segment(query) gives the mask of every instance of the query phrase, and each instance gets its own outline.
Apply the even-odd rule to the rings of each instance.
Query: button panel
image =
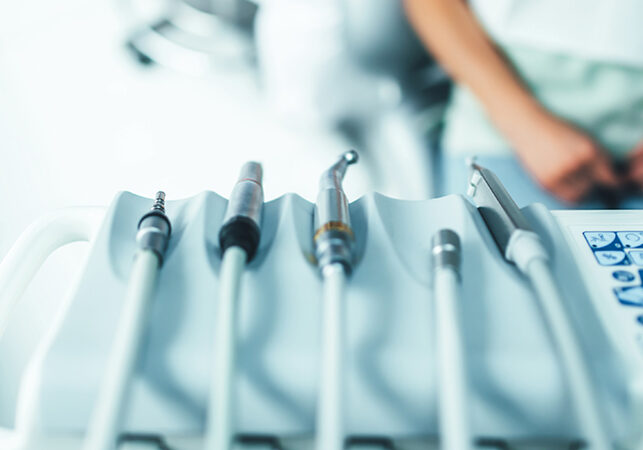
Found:
[[[576,257],[581,259],[580,263],[585,281],[593,292],[591,294],[594,300],[601,303],[597,304],[598,311],[610,318],[618,320],[618,330],[613,332],[626,334],[636,339],[634,349],[643,359],[643,218],[635,217],[636,223],[618,223],[622,219],[609,216],[609,225],[605,226],[606,221],[589,225],[574,224],[570,227],[575,243],[581,247],[576,247]]]
[[[631,258],[632,263],[638,266],[643,266],[643,250],[635,250],[637,251],[633,251],[629,252],[630,260]]]
[[[636,277],[634,274],[628,271],[624,270],[617,270],[612,273],[612,277],[618,281],[623,282],[625,283],[634,281]]]
[[[623,287],[615,288],[614,291],[620,303],[625,305],[632,306],[643,306],[643,286],[630,286],[628,287]]]
[[[598,231],[587,231],[583,233],[585,239],[594,253],[596,259],[599,264],[605,266],[625,266],[633,264],[625,250],[632,248],[635,243],[637,238],[641,239],[641,246],[643,246],[643,232],[636,231],[628,232]],[[627,246],[624,245],[621,238],[627,240]],[[643,252],[640,256],[643,267]]]
[[[605,266],[620,265],[629,265],[629,261],[627,260],[627,256],[625,252],[621,251],[598,251],[594,253],[598,263]]]
[[[601,249],[606,247],[610,247],[614,242],[617,236],[616,232],[586,232],[582,234],[584,234],[585,238],[590,245],[594,249]]]
[[[598,264],[605,267],[614,266],[629,266],[633,265],[643,267],[643,231],[633,230],[635,231],[584,231],[583,235]],[[625,286],[621,285],[613,287],[613,292],[620,303],[629,307],[643,307],[643,269],[638,270],[639,278],[635,273],[628,270],[619,269],[611,272],[612,278],[617,282],[630,284]]]
[[[617,235],[621,243],[627,248],[634,248],[643,247],[643,232],[639,231],[627,231],[625,232],[618,232]]]

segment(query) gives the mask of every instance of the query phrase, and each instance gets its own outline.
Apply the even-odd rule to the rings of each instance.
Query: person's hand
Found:
[[[582,200],[597,186],[617,188],[620,183],[612,168],[610,160],[591,138],[564,121],[548,114],[543,114],[538,117],[515,127],[509,136],[523,165],[538,183],[555,196],[567,203],[573,204]],[[640,179],[643,184],[643,150],[641,150]]]
[[[636,186],[638,186],[640,190],[643,190],[643,138],[634,149],[630,153],[628,157],[628,163],[627,180]]]

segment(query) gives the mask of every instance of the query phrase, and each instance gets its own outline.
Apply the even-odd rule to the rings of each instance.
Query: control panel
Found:
[[[643,231],[633,230],[625,231],[587,231],[583,232],[585,239],[592,250],[598,264],[605,267],[612,267],[611,275],[616,285],[613,290],[618,301],[623,305],[643,307],[643,284],[641,276],[643,272]],[[643,310],[641,315],[637,316],[637,322],[643,323]]]
[[[643,213],[636,211],[558,211],[554,214],[562,228],[583,277],[588,287],[594,304],[602,318],[605,329],[612,333],[617,340],[628,347],[643,360]]]

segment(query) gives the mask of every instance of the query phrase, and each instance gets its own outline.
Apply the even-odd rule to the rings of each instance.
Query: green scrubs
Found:
[[[541,51],[524,47],[509,46],[502,49],[533,94],[548,110],[584,130],[616,159],[622,159],[638,142],[643,140],[643,68],[598,62],[567,55]],[[443,146],[446,156],[488,155],[498,156],[511,154],[509,145],[490,122],[479,103],[466,88],[456,87],[447,110]]]

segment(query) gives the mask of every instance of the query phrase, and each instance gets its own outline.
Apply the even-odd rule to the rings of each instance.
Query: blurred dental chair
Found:
[[[370,117],[355,118],[345,124],[345,128],[370,157],[373,169],[382,182],[378,190],[393,196],[410,199],[429,198],[435,196],[435,159],[444,109],[450,92],[450,80],[434,60],[426,52],[407,22],[401,0],[344,0],[346,39],[349,51],[363,69],[390,80],[398,86],[399,94],[397,101],[384,104]]]
[[[159,64],[173,69],[179,72],[195,75],[205,75],[214,68],[245,69],[254,63],[254,51],[252,39],[252,25],[257,9],[256,3],[246,0],[166,0],[159,2],[150,2],[146,0],[120,0],[129,31],[126,40],[126,45],[139,62],[144,65]]]
[[[407,23],[402,2],[398,0],[264,0],[260,2],[245,0],[167,0],[156,12],[130,13],[131,17],[146,18],[130,26],[128,45],[141,63],[156,63],[193,74],[206,74],[214,70],[231,70],[242,67],[257,72],[264,92],[273,110],[287,126],[327,128],[331,132],[338,132],[362,153],[363,160],[369,171],[373,189],[394,197],[410,199],[423,199],[435,196],[435,151],[450,85],[448,77],[426,52]],[[133,6],[141,5],[147,0],[126,0]]]
[[[324,126],[341,131],[350,144],[361,150],[362,160],[370,173],[372,189],[394,197],[410,199],[429,198],[434,195],[433,156],[431,141],[437,136],[450,86],[448,78],[427,54],[407,23],[400,0],[268,0],[261,3],[255,25],[259,74],[269,102],[286,123],[307,126]]]

